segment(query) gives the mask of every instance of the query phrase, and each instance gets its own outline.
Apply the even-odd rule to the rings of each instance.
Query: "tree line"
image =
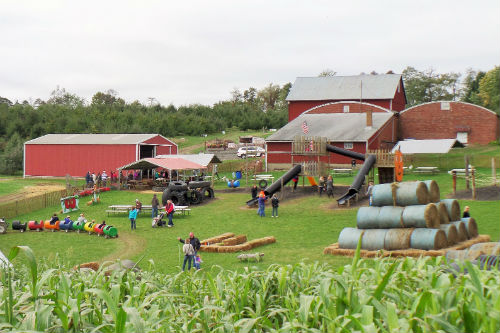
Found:
[[[12,102],[6,97],[0,97],[0,174],[10,174],[22,169],[23,142],[50,133],[158,133],[168,137],[183,135],[199,135],[213,133],[234,127],[241,130],[269,128],[279,128],[287,124],[288,114],[286,98],[291,87],[291,83],[281,85],[270,84],[261,89],[250,87],[244,90],[234,89],[229,100],[220,101],[211,106],[197,104],[177,107],[173,105],[164,106],[151,99],[148,105],[137,101],[128,103],[113,90],[95,93],[90,102],[59,87],[52,92],[48,100],[37,99],[33,102],[23,101]],[[402,72],[408,102],[407,106],[439,100],[459,100],[483,106],[499,113],[500,66],[486,72],[468,70],[463,80],[460,73],[437,73],[432,69],[421,71],[409,66]],[[330,69],[322,71],[318,76],[330,76],[337,74]],[[375,71],[369,75],[378,75]]]

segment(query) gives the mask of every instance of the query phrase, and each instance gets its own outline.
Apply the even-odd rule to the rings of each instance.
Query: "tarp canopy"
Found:
[[[170,159],[181,158],[201,165],[206,168],[210,163],[219,163],[223,162],[214,154],[210,154],[201,153],[197,154],[188,154],[166,155],[159,155],[155,158]]]
[[[456,139],[446,139],[424,140],[414,140],[410,139],[410,140],[399,141],[392,150],[393,153],[400,149],[403,154],[435,153],[442,154],[448,153],[452,147],[453,148],[463,147],[465,146]]]
[[[206,167],[197,163],[181,158],[167,158],[169,159],[161,158],[145,158],[118,168],[120,170],[143,170],[161,168],[169,170],[192,170],[205,169]]]

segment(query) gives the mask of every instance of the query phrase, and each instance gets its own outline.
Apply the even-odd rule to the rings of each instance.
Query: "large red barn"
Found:
[[[114,170],[126,164],[145,158],[150,158],[159,155],[177,154],[177,145],[172,141],[158,134],[47,134],[47,135],[28,141],[24,145],[24,176],[64,176],[68,174],[72,176],[83,177],[87,171],[98,172]]]

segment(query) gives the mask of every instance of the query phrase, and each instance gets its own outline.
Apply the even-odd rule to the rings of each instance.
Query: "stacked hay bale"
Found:
[[[275,243],[276,241],[275,237],[271,236],[261,238],[247,241],[247,235],[239,235],[237,236],[233,233],[226,233],[221,235],[206,239],[201,241],[200,251],[206,252],[219,253],[230,253],[242,251],[248,251],[256,247],[263,246],[263,245]]]
[[[476,237],[478,234],[476,221],[472,218],[460,219],[460,208],[458,202],[453,199],[440,200],[440,193],[438,184],[434,180],[409,182],[375,185],[372,191],[372,206],[359,208],[357,216],[357,228],[344,228],[339,236],[339,249],[355,249],[361,236],[361,249],[366,250],[402,250],[406,249],[435,250],[448,247],[465,240]]]

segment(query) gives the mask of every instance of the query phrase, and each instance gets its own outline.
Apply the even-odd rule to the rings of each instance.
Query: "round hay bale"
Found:
[[[384,229],[385,228],[389,229],[396,228],[400,228],[404,227],[403,225],[402,216],[404,208],[396,206],[385,206],[380,208],[380,211],[377,217],[377,227],[375,228],[380,228]]]
[[[413,231],[411,235],[410,245],[412,249],[432,250],[436,250],[447,247],[447,241],[445,231],[438,229],[418,228]]]
[[[445,204],[447,209],[450,221],[459,221],[461,218],[461,213],[459,204],[457,200],[453,199],[444,199],[439,202],[441,202]]]
[[[364,233],[363,234],[362,239],[361,248],[365,250],[377,250],[384,249],[384,243],[385,237],[388,231],[388,229],[366,229]]]
[[[500,243],[498,242],[487,242],[483,243],[479,243],[475,244],[470,247],[470,250],[480,251],[482,255],[483,254],[491,256],[496,256],[500,255]]]
[[[425,180],[427,181],[423,181],[426,185],[428,190],[430,203],[431,202],[434,203],[436,203],[440,201],[440,190],[438,185],[436,181],[432,180]]]
[[[357,219],[357,228],[362,229],[366,229],[379,228],[377,218],[380,212],[381,208],[382,207],[362,207],[358,209],[356,221]]]
[[[429,193],[427,187],[425,183],[420,181],[415,182],[405,182],[397,184],[396,197],[396,205],[401,206],[420,205],[424,205],[429,203]]]
[[[343,249],[356,249],[359,239],[363,234],[365,230],[355,228],[347,227],[349,228],[344,228],[341,232],[338,239],[339,247]]]
[[[467,231],[465,225],[465,223],[461,221],[456,221],[452,222],[449,223],[454,224],[457,230],[457,238],[458,242],[461,242],[467,240]]]
[[[464,222],[466,229],[469,240],[470,238],[474,238],[478,236],[478,229],[477,224],[474,218],[470,217],[471,218],[462,218],[461,221]]]
[[[458,250],[448,250],[445,256],[448,261],[453,260],[465,261],[466,260],[474,260],[484,253],[478,250],[474,250],[471,248],[472,249]]]
[[[409,228],[438,228],[439,224],[440,224],[437,206],[432,203],[426,205],[422,205],[408,206],[404,208],[402,216],[403,222],[404,227]]]
[[[410,241],[411,235],[414,229],[415,228],[396,228],[388,230],[385,236],[384,243],[384,248],[387,250],[399,250],[406,249],[410,248]]]
[[[394,205],[393,195],[392,191],[392,187],[391,184],[387,183],[386,184],[382,184],[374,185],[372,189],[372,206],[390,206]]]
[[[456,228],[455,225],[451,224],[442,224],[438,227],[445,232],[448,244],[448,246],[451,246],[457,243],[458,241],[458,233]]]
[[[437,205],[440,222],[440,224],[447,224],[450,222],[449,217],[448,211],[446,205],[442,202],[440,202],[435,205]]]

